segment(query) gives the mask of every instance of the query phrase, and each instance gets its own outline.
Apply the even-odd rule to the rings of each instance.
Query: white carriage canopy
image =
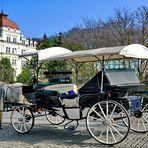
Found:
[[[127,59],[131,58],[144,59],[148,59],[148,48],[140,44],[130,44],[132,45],[122,46],[110,47],[106,47],[95,49],[84,50],[80,51],[76,51],[72,52],[71,50],[61,47],[53,47],[40,50],[38,50],[30,52],[26,52],[18,56],[20,57],[24,57],[29,56],[38,55],[38,58],[39,62],[44,62],[50,60],[73,60],[78,63],[89,62],[93,62],[105,60],[110,60]]]
[[[109,47],[105,47],[96,49],[92,49],[80,51],[68,52],[68,53],[50,56],[48,59],[48,57],[44,58],[45,57],[39,59],[40,62],[44,62],[50,60],[73,60],[78,63],[88,62],[92,62],[106,60],[111,60],[126,59],[133,58],[144,59],[148,59],[148,48],[142,45],[138,44],[132,44],[130,45],[125,46]]]
[[[20,55],[20,57],[27,56],[29,56],[37,54],[39,62],[43,62],[55,60],[71,60],[77,63],[92,62],[103,61],[107,60],[111,60],[130,59],[148,59],[148,48],[142,45],[138,44],[133,44],[125,46],[109,47],[105,47],[96,49],[92,49],[80,51],[75,51],[73,52],[67,49],[60,47],[54,47],[36,51],[37,52],[27,53]],[[78,74],[78,70],[76,67],[76,83],[77,85]],[[103,90],[103,78],[101,81],[101,93]],[[102,70],[102,74],[103,76],[103,72]]]
[[[41,61],[52,58],[52,57],[65,54],[67,53],[71,53],[72,51],[68,49],[61,47],[50,47],[52,48],[48,48],[40,50],[33,51],[29,52],[25,52],[25,53],[19,55],[19,57],[25,57],[29,56],[38,55],[38,60]]]

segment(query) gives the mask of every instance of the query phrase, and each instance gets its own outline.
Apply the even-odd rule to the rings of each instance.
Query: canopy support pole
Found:
[[[104,55],[102,58],[102,70],[101,83],[101,93],[103,93],[103,86],[104,80],[103,82],[104,78]]]
[[[78,63],[75,63],[75,80],[77,82],[75,82],[77,86],[78,80]]]

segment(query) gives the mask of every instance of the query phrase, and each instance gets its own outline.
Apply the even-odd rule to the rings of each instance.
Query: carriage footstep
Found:
[[[73,131],[77,128],[79,124],[78,121],[73,121],[73,120],[69,122],[64,125],[64,129],[68,130],[69,131]]]
[[[76,127],[74,126],[69,126],[67,129],[67,130],[72,131],[76,129]]]

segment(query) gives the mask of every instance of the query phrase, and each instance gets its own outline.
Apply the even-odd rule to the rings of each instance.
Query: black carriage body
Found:
[[[116,101],[122,104],[128,111],[129,109],[132,111],[140,108],[140,100],[141,100],[139,96],[126,96],[127,92],[128,92],[134,89],[141,87],[140,81],[138,79],[134,70],[124,69],[114,69],[112,70],[107,70],[103,72],[103,92],[101,92],[101,87],[102,71],[101,71],[98,73],[84,85],[81,87],[79,91],[80,95],[80,104],[83,108],[87,107],[91,107],[94,104],[100,101],[109,99],[112,100]]]
[[[43,107],[45,109],[49,109],[54,106],[60,106],[60,102],[58,98],[59,95],[57,91],[53,90],[35,89],[37,90],[35,90],[33,86],[23,86],[23,93],[25,97],[26,97],[29,102],[37,104],[39,106]]]
[[[46,109],[50,109],[52,107],[59,107],[61,104],[58,98],[59,97],[59,93],[57,91],[51,90],[38,90],[36,102],[37,104]]]
[[[126,96],[126,93],[131,89],[139,87],[141,85],[134,71],[135,70],[119,69],[117,70],[107,70],[103,72],[103,92],[101,92],[102,71],[99,72],[85,84],[79,89],[79,106],[83,108],[82,109],[93,106],[96,103],[107,99],[116,101],[122,104],[127,110],[129,109],[134,110],[134,108],[138,108],[137,103],[140,100],[139,97],[134,97]],[[35,104],[36,103],[46,109],[50,109],[52,107],[61,107],[61,103],[59,98],[59,94],[57,91],[53,90],[45,90],[41,89],[36,91],[33,88],[33,86],[27,86],[23,87],[23,92],[26,98],[30,100],[35,100]],[[61,98],[64,99],[70,99],[68,98]]]

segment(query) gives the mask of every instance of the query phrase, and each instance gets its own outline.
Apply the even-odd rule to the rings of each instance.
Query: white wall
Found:
[[[21,31],[19,30],[13,29],[6,27],[1,27],[0,30],[1,30],[0,43],[0,58],[4,57],[8,57],[10,59],[12,66],[15,70],[16,72],[16,76],[21,73],[22,69],[21,61],[25,62],[25,59],[21,59],[17,56],[23,52],[36,50],[36,42],[34,46],[29,46],[29,40],[28,40],[23,36],[21,35]],[[7,37],[9,37],[10,41],[9,42]],[[16,38],[16,40],[13,39]]]

